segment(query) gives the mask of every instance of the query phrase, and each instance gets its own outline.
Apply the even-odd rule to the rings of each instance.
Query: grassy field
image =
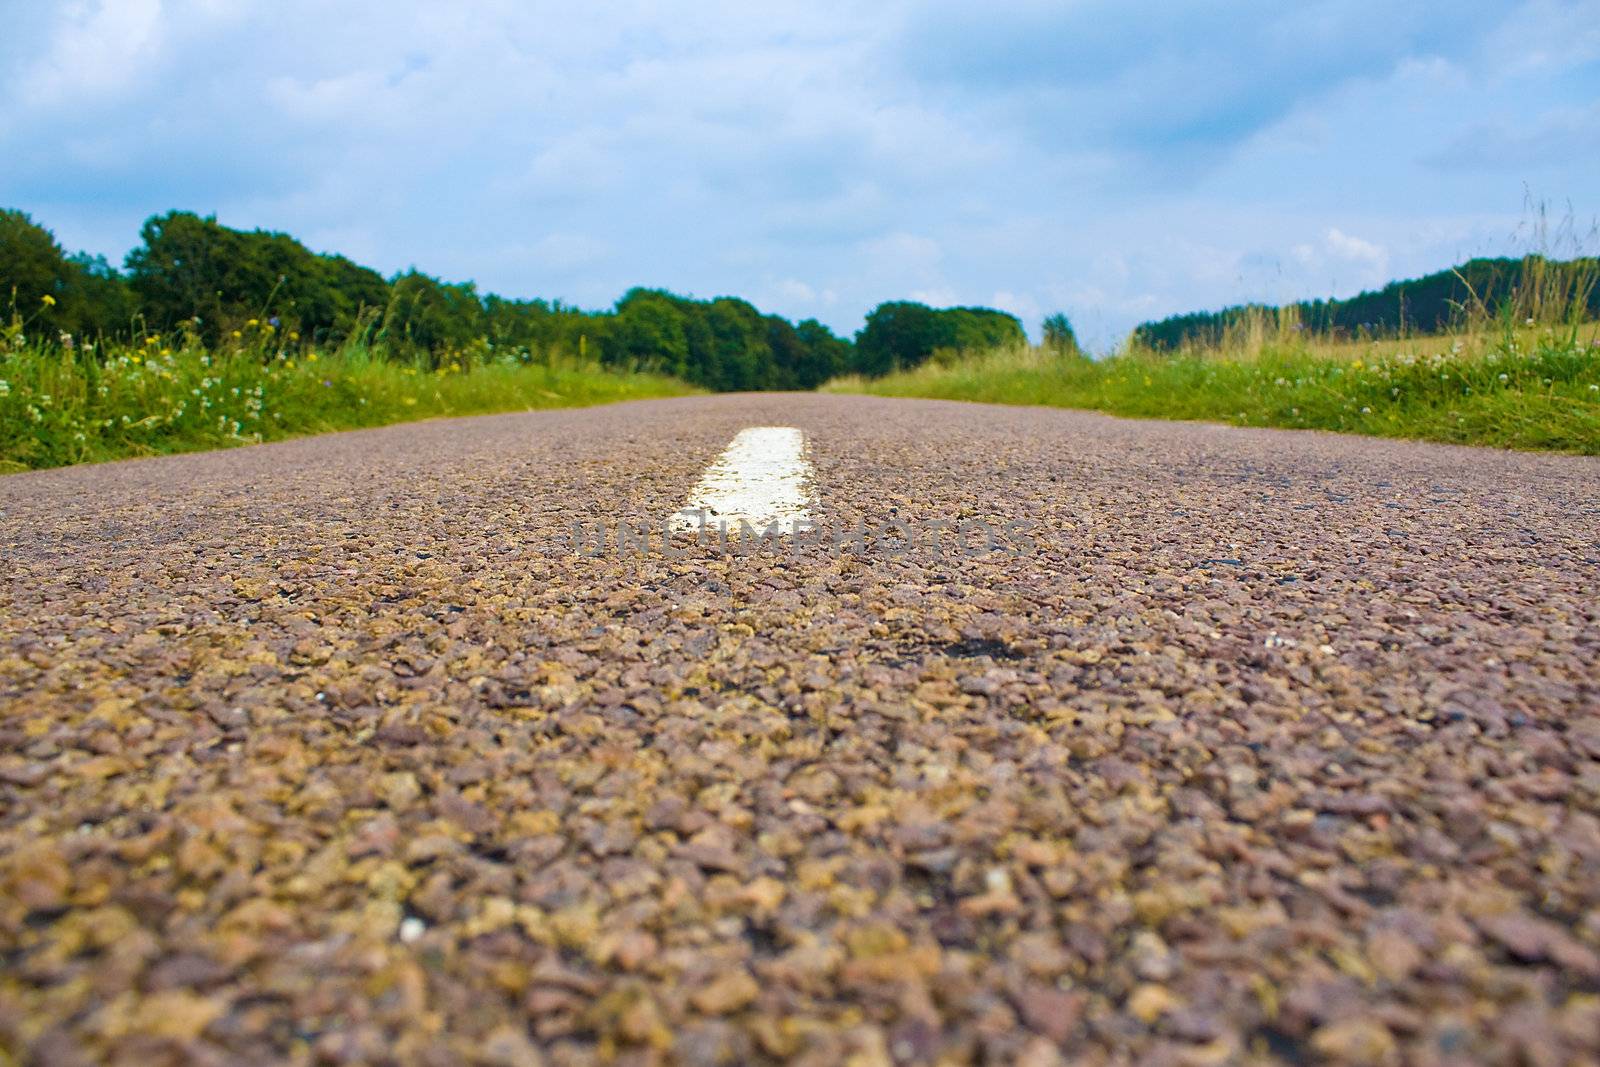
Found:
[[[1239,425],[1317,429],[1448,442],[1600,454],[1600,339],[1595,328],[1553,327],[1374,342],[1314,342],[1275,338],[1235,351],[1193,351],[1176,354],[1128,351],[1100,360],[1033,349],[1004,350],[953,363],[933,363],[878,379],[844,378],[827,384],[826,391],[1082,408],[1126,416],[1215,421]]]
[[[655,375],[616,373],[595,365],[559,361],[551,365],[486,360],[465,369],[458,360],[435,370],[382,358],[358,347],[322,354],[307,350],[280,354],[264,344],[242,344],[229,351],[209,352],[194,346],[166,347],[160,337],[143,344],[96,351],[87,346],[0,346],[0,472],[247,444],[321,432],[381,425],[423,418],[587,405],[642,398],[682,395],[697,391],[674,379]]]

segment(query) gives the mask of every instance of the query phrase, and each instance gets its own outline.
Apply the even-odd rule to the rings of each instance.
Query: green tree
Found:
[[[16,310],[34,334],[53,339],[63,332],[81,338],[129,332],[135,304],[123,277],[101,257],[84,253],[66,254],[49,231],[35,222],[25,212],[0,209],[0,307],[9,313],[14,293]]]
[[[389,305],[389,286],[380,275],[343,257],[317,255],[287,234],[264,231],[238,231],[220,225],[214,218],[176,211],[149,219],[141,230],[142,243],[126,258],[129,281],[144,316],[160,329],[198,320],[199,334],[211,344],[248,319],[276,319],[283,332],[300,332],[310,339],[339,339],[353,329],[363,309]]]
[[[1019,319],[1009,313],[983,307],[959,307],[936,312],[939,323],[940,347],[951,348],[961,353],[973,352],[1026,343],[1026,335]]]
[[[729,297],[720,297],[710,302],[703,312],[714,341],[719,372],[717,380],[701,383],[722,391],[739,391],[766,387],[766,373],[771,365],[771,352],[766,343],[766,330],[760,313],[746,301]]]
[[[71,286],[79,291],[77,333],[87,336],[126,336],[132,332],[137,310],[135,298],[122,274],[102,256],[79,252],[67,257],[76,271]]]
[[[146,318],[160,329],[185,321],[197,321],[201,337],[213,344],[220,338],[228,321],[246,300],[259,307],[275,283],[275,278],[257,277],[242,264],[236,234],[218,225],[214,217],[202,218],[188,212],[173,212],[147,220],[141,230],[142,245],[129,253],[125,263],[131,287]]]
[[[1586,257],[1562,262],[1532,255],[1521,258],[1481,258],[1418,278],[1400,281],[1346,299],[1310,300],[1288,305],[1288,319],[1312,334],[1338,336],[1391,335],[1406,333],[1437,333],[1458,326],[1463,319],[1534,316],[1543,319],[1600,318],[1600,260]],[[1266,305],[1242,305],[1211,312],[1191,312],[1141,324],[1133,333],[1134,342],[1157,350],[1174,350],[1190,345],[1212,345],[1221,341],[1229,330],[1257,317],[1278,320],[1280,308]]]
[[[377,312],[387,307],[390,295],[390,284],[377,271],[355,263],[340,254],[315,257],[320,278],[311,295],[300,310],[307,337],[317,340],[341,341],[356,329],[364,314]],[[291,292],[289,308],[298,307],[298,298]]]
[[[457,352],[484,335],[485,321],[483,306],[472,283],[449,284],[413,269],[393,279],[390,296],[378,335],[379,339],[400,349],[428,354],[432,365],[442,365],[446,353]]]
[[[685,328],[685,319],[672,296],[658,291],[637,288],[630,291],[618,302],[614,319],[603,341],[603,362],[620,368],[657,371],[694,380],[689,373],[689,344]]]
[[[766,327],[766,344],[771,366],[762,383],[764,389],[789,390],[800,388],[812,388],[818,383],[810,380],[810,353],[793,325],[779,315],[764,316]]]
[[[732,296],[700,301],[657,289],[631,289],[610,311],[590,312],[557,302],[481,296],[472,283],[448,283],[414,269],[389,279],[342,256],[316,253],[284,232],[235,230],[194,212],[173,211],[147,219],[122,274],[100,257],[66,256],[51,234],[20,212],[0,212],[0,282],[13,289],[33,331],[131,332],[135,324],[155,329],[194,328],[211,345],[255,320],[277,327],[279,337],[322,343],[341,341],[357,329],[368,331],[377,351],[406,356],[424,353],[435,367],[448,358],[466,363],[489,351],[527,361],[548,359],[553,353],[599,358],[604,364],[662,372],[714,390],[811,388],[866,364],[852,344],[812,318],[796,325]],[[909,301],[877,308],[863,333],[876,372],[917,363],[939,347],[962,349],[996,345],[1021,332],[1013,317],[984,308],[931,309]]]
[[[1043,344],[1047,348],[1064,355],[1076,355],[1082,353],[1074,331],[1067,316],[1060,312],[1047,316],[1042,323]]]
[[[18,210],[0,210],[0,306],[10,313],[14,301],[14,311],[35,332],[51,336],[60,331],[70,332],[78,328],[81,294],[74,287],[78,272],[49,231],[34,222],[28,214]]]
[[[864,374],[875,376],[920,365],[942,349],[958,354],[1025,342],[1026,336],[1020,322],[1014,315],[988,308],[964,307],[936,310],[916,302],[889,302],[878,306],[868,315],[864,327],[856,336],[856,368]]]
[[[851,372],[854,368],[855,350],[850,341],[840,338],[829,328],[815,319],[805,319],[795,327],[796,334],[807,352],[805,371],[800,377],[798,384],[800,388],[811,389],[834,377]]]
[[[855,341],[858,371],[869,376],[882,376],[895,370],[915,366],[929,357],[941,341],[936,311],[924,304],[906,301],[882,303],[867,315],[863,328],[857,333]]]

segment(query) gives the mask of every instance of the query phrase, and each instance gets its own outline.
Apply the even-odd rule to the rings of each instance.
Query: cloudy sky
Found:
[[[1064,309],[1088,340],[1104,347],[1142,319],[1247,300],[1347,294],[1474,256],[1526,248],[1529,194],[1587,233],[1600,204],[1600,1],[1185,0],[1137,5],[1108,0],[933,0],[556,4],[525,0],[0,0],[0,205],[27,209],[65,244],[121,260],[146,216],[175,207],[216,214],[227,226],[281,230],[389,272],[411,266],[512,296],[545,296],[600,308],[637,283],[703,296],[741,294],[762,308],[855,330],[869,307],[892,298],[1005,306],[1035,330],[1041,314]]]

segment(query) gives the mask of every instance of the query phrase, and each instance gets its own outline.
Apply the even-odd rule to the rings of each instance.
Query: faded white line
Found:
[[[809,523],[809,489],[812,472],[804,453],[804,435],[794,427],[752,427],[739,431],[716,461],[708,467],[690,495],[683,512],[675,517],[673,525],[680,529],[695,529],[701,526],[700,514],[709,530],[725,523],[730,533],[739,530],[741,522],[748,522],[759,534],[776,521],[784,532],[793,532],[796,523]]]

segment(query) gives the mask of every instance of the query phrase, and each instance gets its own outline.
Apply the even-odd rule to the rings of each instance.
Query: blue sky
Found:
[[[121,260],[145,217],[175,207],[216,214],[228,226],[276,229],[390,272],[410,266],[512,296],[542,296],[600,308],[637,283],[703,296],[735,294],[792,317],[815,316],[848,333],[882,299],[997,305],[1019,313],[1034,332],[1041,314],[1064,309],[1091,343],[1107,347],[1143,318],[1249,300],[1344,295],[1476,256],[1530,247],[1528,195],[1575,219],[1582,245],[1600,208],[1600,0],[1394,4],[1391,0],[1215,3],[1017,2],[598,3],[258,0],[3,0],[0,93],[0,205],[27,209],[65,244]]]

